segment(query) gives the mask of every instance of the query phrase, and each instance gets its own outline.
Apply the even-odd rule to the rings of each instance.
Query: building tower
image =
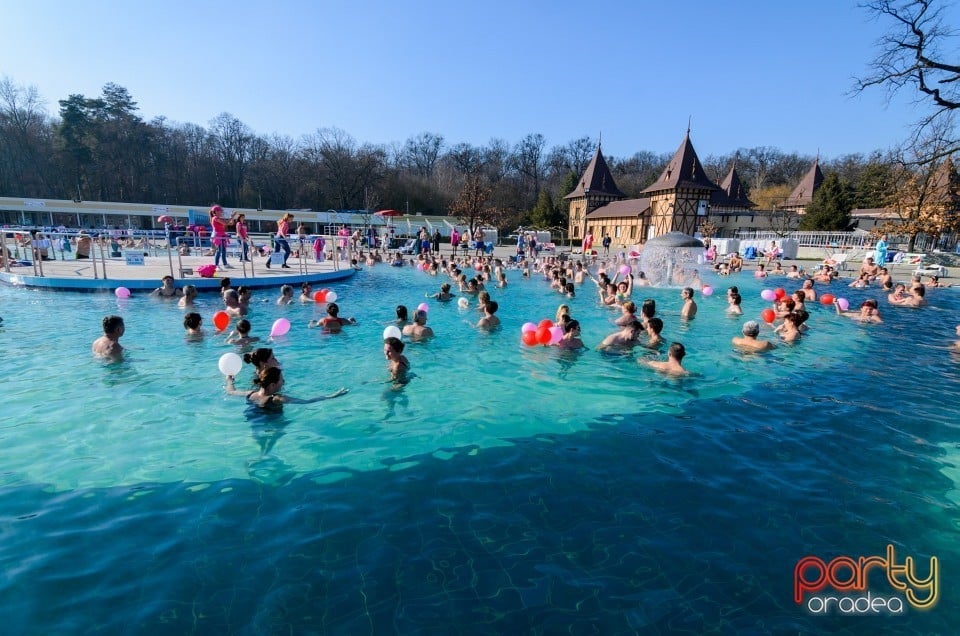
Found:
[[[707,219],[711,194],[721,189],[708,178],[690,141],[689,127],[685,138],[659,178],[640,195],[650,197],[651,220],[648,239],[671,232],[678,231],[692,236],[702,222]]]
[[[824,176],[819,166],[819,157],[817,157],[814,163],[786,200],[780,207],[781,209],[801,214],[805,213],[806,208],[812,201],[814,195],[824,180]]]
[[[575,240],[581,239],[585,236],[586,228],[586,215],[609,202],[622,200],[626,197],[617,187],[599,145],[575,189],[564,197],[569,203],[568,239]]]

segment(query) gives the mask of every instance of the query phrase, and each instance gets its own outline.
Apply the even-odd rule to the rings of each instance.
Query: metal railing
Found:
[[[0,228],[0,270],[11,274],[11,267],[28,268],[33,276],[45,277],[44,264],[55,261],[78,261],[91,264],[89,274],[95,279],[108,279],[108,265],[116,265],[147,256],[166,258],[170,275],[181,280],[195,273],[196,266],[184,263],[184,256],[193,255],[213,257],[216,250],[208,234],[182,230],[170,233],[152,230],[114,235],[103,232],[95,236],[76,230],[41,232],[32,229]],[[311,235],[303,237],[293,237],[289,240],[298,274],[308,274],[308,264],[314,260],[313,243],[318,236],[324,238],[325,248],[323,261],[335,271],[342,269],[342,264],[355,256],[350,238],[333,235]],[[252,261],[255,256],[268,257],[275,249],[274,234],[250,234],[247,240],[247,253],[250,261],[243,260],[243,243],[237,238],[231,237],[227,246],[228,256],[239,260],[240,266],[235,267],[243,277],[257,277],[257,269]]]

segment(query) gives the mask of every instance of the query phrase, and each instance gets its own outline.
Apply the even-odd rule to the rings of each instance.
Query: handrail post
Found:
[[[106,261],[107,245],[108,239],[101,235],[99,243],[100,243],[101,269],[102,267],[102,277],[105,281],[108,277],[107,272]]]
[[[4,230],[0,236],[0,264],[2,264],[3,268],[6,273],[10,273],[10,259],[8,255],[7,240],[7,234]]]

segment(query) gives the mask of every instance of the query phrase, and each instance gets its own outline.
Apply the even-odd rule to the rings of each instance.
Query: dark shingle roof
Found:
[[[817,158],[812,166],[784,203],[784,207],[797,206],[805,206],[810,204],[815,193],[822,183],[824,176],[819,166],[819,158]]]
[[[596,151],[575,189],[563,198],[568,199],[586,196],[588,194],[604,194],[619,197],[626,196],[617,187],[599,146]]]
[[[693,189],[718,190],[718,186],[708,178],[691,143],[688,132],[680,146],[659,178],[650,186],[640,193],[647,194],[680,188]]]
[[[650,198],[637,198],[610,202],[585,215],[587,219],[612,218],[638,217],[650,209]]]
[[[737,207],[747,209],[751,209],[757,206],[747,197],[745,189],[736,170],[736,163],[734,162],[729,172],[723,181],[720,186],[720,190],[712,193],[710,201],[711,206],[722,207]]]

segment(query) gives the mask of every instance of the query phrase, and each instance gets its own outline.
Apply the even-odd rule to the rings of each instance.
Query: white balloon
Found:
[[[466,308],[469,306],[469,302],[467,298],[461,296],[458,300],[458,307],[461,308]]]
[[[236,376],[242,368],[243,360],[238,354],[231,352],[222,355],[219,360],[218,366],[221,373],[228,376]]]
[[[336,293],[332,291],[329,291],[326,296],[326,301],[327,303],[331,303],[336,301],[338,297]]]
[[[401,330],[395,326],[388,326],[383,333],[383,338],[384,340],[391,337],[401,338],[402,334]]]

